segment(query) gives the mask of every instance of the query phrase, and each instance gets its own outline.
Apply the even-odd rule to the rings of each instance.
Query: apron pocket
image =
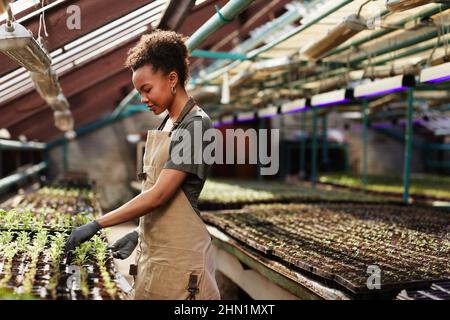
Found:
[[[186,300],[189,296],[189,292],[188,290],[190,275],[193,274],[197,275],[197,286],[199,289],[205,272],[201,269],[189,269],[180,268],[165,264],[151,263],[148,270],[145,280],[144,291],[145,289],[145,299],[152,299],[161,300],[165,299],[178,300]],[[197,300],[201,293],[199,292],[196,296]]]

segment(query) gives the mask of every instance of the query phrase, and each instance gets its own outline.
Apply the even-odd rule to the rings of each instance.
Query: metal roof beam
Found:
[[[92,87],[96,88],[99,83],[106,81],[109,77],[113,76],[122,70],[127,71],[124,67],[123,62],[127,52],[136,42],[139,38],[134,38],[126,43],[105,55],[94,60],[76,69],[71,72],[60,77],[61,86],[66,96],[72,104],[71,97]],[[0,111],[3,115],[0,119],[0,127],[6,127],[13,126],[17,123],[29,117],[44,109],[49,109],[45,102],[40,98],[36,92],[32,92],[18,98],[11,102],[0,107]],[[129,82],[131,85],[131,78],[129,75]]]
[[[184,21],[187,16],[195,5],[195,1],[191,0],[171,0],[158,26],[159,29],[168,30],[177,30]]]
[[[47,49],[51,52],[97,29],[102,26],[135,10],[149,3],[149,0],[135,0],[119,1],[99,0],[93,1],[71,0],[66,1],[51,3],[46,7],[45,14],[47,31],[50,36],[48,38],[44,38]],[[70,16],[67,12],[67,8],[72,5],[77,6],[82,14],[81,21],[81,29],[68,30],[67,23]],[[29,18],[24,17],[22,22],[26,28],[32,31],[35,36],[38,32],[39,26],[39,14],[32,13]],[[13,70],[17,69],[17,65],[11,63],[10,59],[3,55],[0,55],[0,77]]]
[[[91,86],[71,98],[72,111],[75,121],[75,128],[79,128],[100,118],[108,114],[112,111],[123,96],[122,88],[130,84],[130,76],[129,71],[124,69],[94,86]],[[52,111],[48,108],[39,110],[38,112],[25,118],[11,126],[7,128],[14,137],[20,134],[24,135],[29,139],[35,139],[39,141],[47,141],[61,136],[61,132],[56,129],[53,124]],[[39,122],[39,126],[34,125]]]

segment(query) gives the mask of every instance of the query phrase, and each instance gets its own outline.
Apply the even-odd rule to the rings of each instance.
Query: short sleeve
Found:
[[[206,141],[203,139],[205,131],[211,128],[211,120],[206,116],[196,115],[188,119],[185,119],[176,130],[172,133],[169,151],[169,158],[163,167],[166,169],[173,169],[182,171],[197,176],[200,180],[205,180],[209,173],[212,164],[207,164],[203,156],[203,151],[210,142]]]

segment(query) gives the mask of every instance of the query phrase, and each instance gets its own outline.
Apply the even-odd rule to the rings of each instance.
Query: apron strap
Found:
[[[169,115],[167,115],[163,120],[161,124],[158,126],[157,130],[160,131],[164,128],[165,125],[169,118]]]
[[[169,134],[170,135],[181,123],[187,115],[192,109],[196,104],[195,100],[191,97],[190,97],[179,116],[177,120],[174,124]],[[162,130],[164,127],[169,118],[169,115],[167,115],[158,128],[158,130]]]

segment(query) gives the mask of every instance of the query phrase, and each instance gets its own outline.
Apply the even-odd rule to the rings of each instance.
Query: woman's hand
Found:
[[[72,231],[66,244],[65,248],[66,252],[71,252],[82,243],[92,238],[101,228],[98,222],[94,220],[77,228]]]
[[[138,237],[139,237],[138,233],[135,229],[134,231],[128,233],[123,237],[117,240],[113,245],[109,247],[112,251],[112,254],[114,258],[123,259],[125,259],[129,257],[136,247],[138,243]]]

